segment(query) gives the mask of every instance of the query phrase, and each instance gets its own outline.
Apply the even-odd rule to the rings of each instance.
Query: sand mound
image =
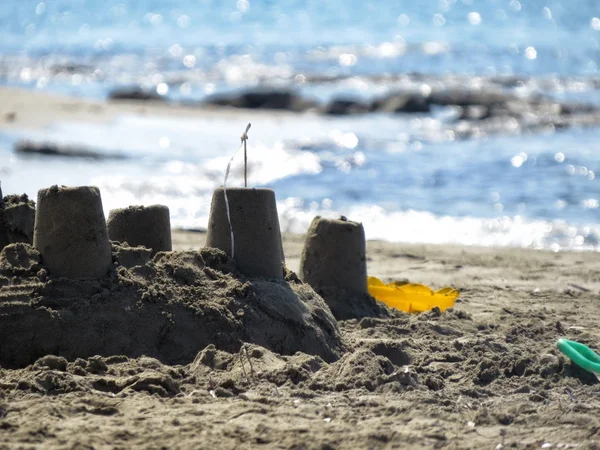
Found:
[[[338,359],[345,349],[335,320],[323,300],[308,286],[291,277],[287,280],[273,281],[246,279],[239,275],[224,253],[214,249],[205,249],[200,252],[160,252],[151,260],[143,249],[113,245],[113,268],[107,276],[99,280],[76,280],[49,276],[40,263],[40,254],[27,244],[13,244],[4,248],[0,256],[0,364],[4,367],[22,367],[45,355],[56,355],[71,360],[99,355],[151,356],[169,364],[187,363],[194,360],[199,350],[211,344],[222,350],[236,353],[244,342],[252,342],[286,356],[301,351],[331,361]]]

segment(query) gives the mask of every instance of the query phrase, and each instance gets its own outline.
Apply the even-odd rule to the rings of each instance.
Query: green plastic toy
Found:
[[[557,341],[556,347],[577,365],[586,370],[595,374],[600,375],[600,355],[597,354],[584,344],[562,338]]]

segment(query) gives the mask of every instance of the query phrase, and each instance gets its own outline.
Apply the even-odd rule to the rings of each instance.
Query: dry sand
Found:
[[[407,279],[437,288],[449,285],[460,289],[461,297],[453,310],[382,319],[369,318],[339,322],[332,336],[339,335],[346,350],[338,361],[302,353],[282,355],[255,344],[247,344],[241,352],[226,352],[208,344],[180,366],[146,356],[131,358],[119,355],[68,360],[52,356],[42,357],[29,366],[15,369],[0,368],[0,448],[274,448],[297,449],[387,448],[600,448],[600,389],[596,378],[572,365],[554,349],[557,338],[566,337],[600,349],[600,334],[594,325],[600,313],[600,257],[595,253],[560,252],[367,242],[368,273],[388,280]],[[17,113],[14,121],[3,122],[3,127],[41,126],[50,123],[49,111],[60,118],[85,120],[130,111],[147,111],[155,106],[130,104],[110,105],[1,88],[0,118],[12,111]],[[175,231],[172,238],[174,250],[196,250],[204,244],[205,233]],[[287,267],[297,272],[304,236],[285,234],[284,245]],[[7,285],[19,285],[21,276],[3,273]],[[20,307],[32,307],[25,289]],[[61,305],[43,305],[51,315]],[[223,276],[212,272],[216,283]]]

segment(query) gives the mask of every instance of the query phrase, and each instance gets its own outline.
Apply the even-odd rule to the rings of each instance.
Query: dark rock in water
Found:
[[[370,101],[353,98],[335,98],[324,104],[302,96],[287,88],[257,88],[242,92],[213,95],[199,104],[206,106],[225,106],[246,109],[262,109],[298,112],[313,110],[326,115],[339,116],[372,113],[406,114],[430,113],[433,106],[456,107],[458,113],[455,117],[458,125],[453,130],[457,138],[468,138],[493,133],[517,133],[527,130],[531,131],[576,126],[594,126],[600,122],[598,108],[587,104],[564,103],[540,94],[533,94],[526,97],[519,96],[511,89],[527,82],[527,78],[513,77],[499,77],[482,80],[482,84],[475,88],[467,87],[467,79],[458,78],[440,79],[418,74],[403,74],[399,76],[374,76],[366,78],[383,83],[403,80],[426,83],[432,86],[432,92],[426,95],[413,91],[393,91]],[[166,101],[163,97],[154,92],[145,91],[138,87],[117,89],[108,96],[112,99],[154,100]],[[309,82],[331,82],[346,79],[346,75],[331,77],[308,77]],[[66,154],[65,156],[95,156],[87,152],[58,152],[45,149],[45,154]],[[184,102],[180,104],[197,108],[198,102]]]
[[[10,195],[3,198],[0,210],[0,249],[4,248],[8,244],[21,242],[31,244],[33,241],[33,236],[35,217],[35,203],[29,199],[27,195]]]
[[[600,111],[593,106],[584,104],[563,104],[548,98],[533,98],[515,99],[508,97],[504,103],[496,103],[488,106],[478,105],[462,106],[456,126],[452,128],[457,138],[463,139],[492,134],[512,134],[526,132],[536,132],[561,129],[572,127],[588,127],[600,125]]]
[[[458,126],[453,130],[457,138],[466,138],[479,136],[491,133],[517,133],[527,130],[536,130],[577,126],[591,126],[599,123],[598,109],[592,105],[569,103],[562,103],[554,99],[538,94],[522,97],[502,87],[516,87],[528,80],[515,77],[502,77],[488,79],[481,87],[471,88],[465,86],[466,79],[443,80],[444,88],[435,87],[437,79],[416,74],[406,74],[399,77],[368,77],[373,81],[386,82],[409,78],[412,82],[419,81],[435,86],[430,94],[426,95],[413,91],[393,91],[370,101],[353,98],[335,98],[320,106],[313,100],[304,98],[290,90],[282,89],[258,89],[236,94],[221,94],[213,96],[204,101],[204,105],[228,106],[238,108],[284,110],[299,112],[312,109],[326,115],[338,116],[371,113],[388,113],[395,114],[430,113],[433,106],[454,107],[459,111],[456,117]],[[326,82],[337,81],[347,78],[346,76],[334,77],[309,77],[310,82]]]
[[[329,115],[342,115],[361,114],[366,113],[370,111],[370,106],[366,104],[356,100],[348,99],[333,99],[323,108],[323,113]]]
[[[55,64],[50,67],[50,72],[55,75],[62,74],[70,74],[68,75],[79,73],[90,73],[93,71],[93,67],[87,65],[74,63],[75,62],[67,62],[62,64]]]
[[[53,156],[75,158],[106,159],[125,159],[127,156],[116,153],[105,153],[83,147],[68,145],[23,140],[15,143],[14,150],[17,153],[27,155],[38,155]]]
[[[518,87],[528,81],[528,79],[521,76],[511,75],[503,76],[494,77],[490,79],[491,82],[503,87],[510,88]]]
[[[454,106],[462,108],[458,120],[482,120],[494,116],[505,116],[512,115],[514,111],[521,112],[528,103],[512,94],[496,89],[481,89],[450,88],[433,92],[427,96],[416,93],[405,93],[401,92],[391,93],[376,99],[371,105],[371,111],[375,111],[391,113],[429,113],[432,106]],[[530,102],[544,103],[540,100],[534,99]]]
[[[418,94],[393,93],[375,100],[371,106],[371,110],[390,113],[425,113],[430,112],[430,106],[427,100],[427,98],[422,95]]]
[[[222,106],[251,109],[273,109],[277,110],[302,111],[315,107],[317,105],[312,101],[304,98],[290,91],[284,90],[257,90],[255,91],[249,91],[239,94],[231,94],[215,95],[208,98],[205,103],[209,105]]]
[[[577,127],[581,127],[600,126],[600,111],[596,111],[591,113],[586,114],[582,114],[564,115],[559,117],[555,117],[548,121],[556,128],[565,128],[574,126]]]
[[[457,124],[451,128],[457,138],[463,139],[491,134],[507,133],[512,134],[528,131],[538,131],[580,126],[597,126],[600,122],[600,110],[590,104],[562,103],[552,98],[539,95],[533,95],[526,97],[520,97],[511,93],[488,87],[484,89],[449,88],[441,91],[434,91],[427,98],[427,102],[431,105],[449,106],[458,108]]]
[[[491,107],[491,106],[504,104],[510,101],[521,101],[518,97],[512,94],[497,90],[491,90],[447,89],[442,91],[432,92],[427,98],[429,105],[452,106],[460,106],[465,107],[477,105]]]
[[[586,104],[567,103],[563,103],[559,105],[560,109],[560,114],[563,115],[586,114],[597,112],[598,110],[594,105]]]
[[[108,95],[108,100],[124,100],[147,101],[166,101],[165,97],[160,95],[154,91],[145,90],[139,87],[124,87],[112,90]]]

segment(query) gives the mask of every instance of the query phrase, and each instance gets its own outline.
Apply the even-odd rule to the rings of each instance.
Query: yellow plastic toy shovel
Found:
[[[430,310],[437,306],[443,311],[453,306],[460,294],[457,290],[447,287],[435,292],[425,285],[417,284],[401,284],[397,282],[386,284],[376,277],[368,277],[368,290],[371,296],[389,306],[405,312],[414,313],[418,313]]]

